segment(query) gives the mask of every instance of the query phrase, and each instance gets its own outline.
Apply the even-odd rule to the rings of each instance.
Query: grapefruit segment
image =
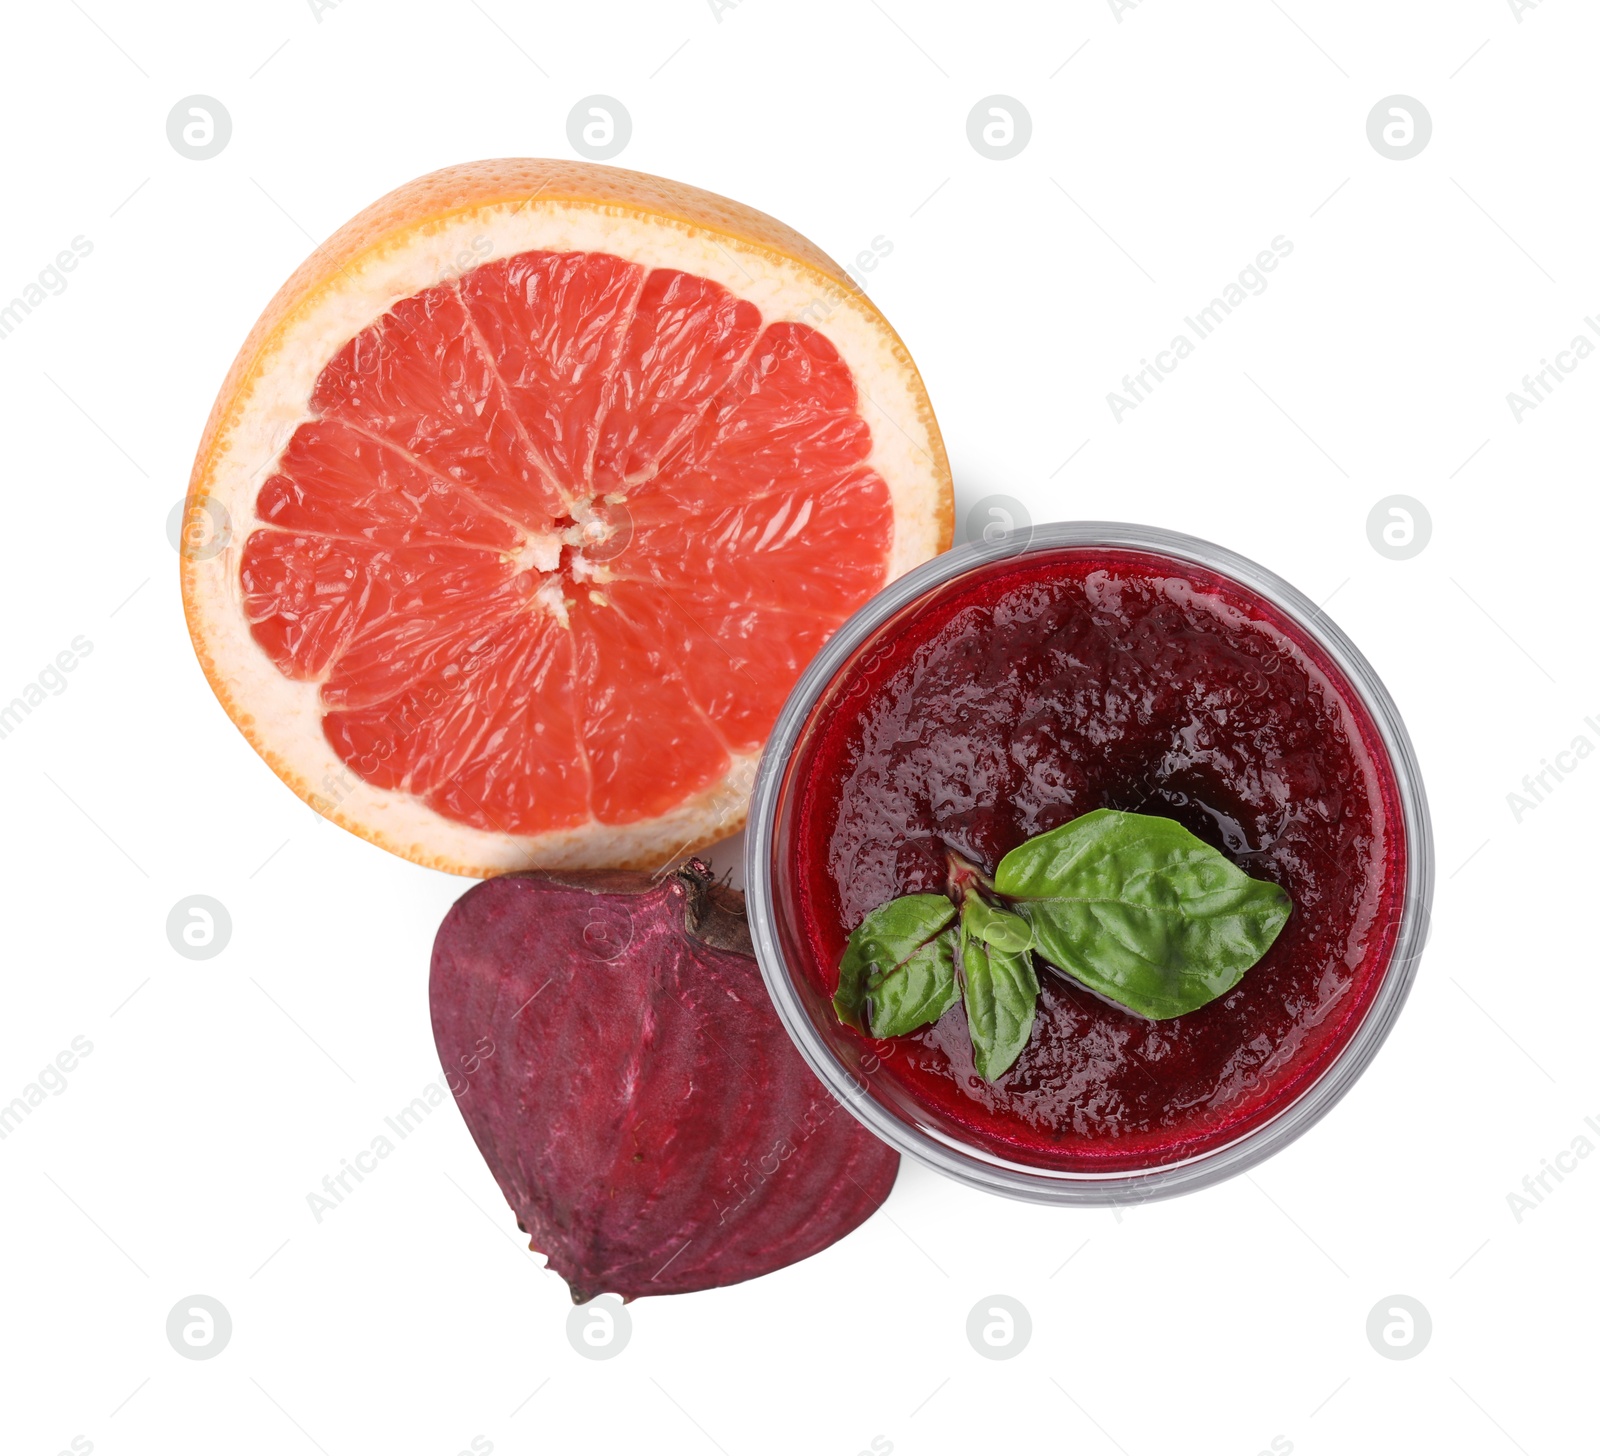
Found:
[[[427,470],[401,452],[333,420],[313,420],[297,428],[279,462],[279,472],[265,483],[256,504],[258,518],[265,524],[291,531],[329,536],[355,536],[382,546],[397,547],[423,542],[458,543],[512,551],[523,537],[513,522],[491,510],[468,491]]]
[[[570,635],[548,617],[535,631],[523,633],[521,651],[507,662],[507,670],[476,697],[488,705],[483,717],[486,730],[474,738],[458,769],[443,763],[426,798],[437,812],[487,831],[529,837],[578,827],[592,819],[587,765],[576,730],[573,642]]]
[[[257,530],[245,542],[240,570],[244,612],[252,635],[278,672],[295,681],[315,681],[345,646],[369,610],[378,583],[382,550],[370,544],[319,536]]]
[[[653,621],[666,650],[682,665],[687,692],[732,752],[753,753],[764,743],[794,680],[838,624],[836,620],[790,609],[727,601],[678,589],[665,591],[667,611],[660,612],[660,593],[637,583],[616,582],[607,585],[604,596],[618,611],[636,621]]]
[[[498,557],[459,549],[429,547],[388,554],[381,563],[364,619],[322,675],[321,700],[329,710],[368,707],[435,684],[448,695],[471,692],[484,669],[514,648],[521,635],[539,630],[538,615],[527,611],[528,586]]]
[[[487,634],[461,634],[448,641],[435,668],[387,699],[326,715],[323,729],[338,755],[369,783],[421,796],[440,813],[491,832],[531,835],[578,824],[588,817],[588,783],[574,729],[571,638],[551,619],[526,621],[506,616]]]
[[[872,432],[858,413],[855,381],[834,348],[817,330],[801,322],[769,326],[729,387],[720,392],[660,470],[669,479],[693,473],[703,475],[707,489],[724,491],[724,499],[733,499],[815,475],[845,468],[866,459],[872,448]]]
[[[570,608],[579,686],[578,711],[589,768],[591,803],[596,818],[603,823],[624,824],[662,814],[693,793],[713,786],[725,775],[731,760],[726,746],[691,693],[682,669],[681,643],[663,630],[658,608],[635,619],[620,612],[597,590],[578,593]]]
[[[600,428],[593,481],[599,491],[611,491],[652,477],[671,449],[706,415],[713,399],[727,386],[757,340],[761,323],[760,310],[711,280],[660,267],[647,275],[628,331],[619,367],[613,375]]]
[[[603,395],[621,354],[625,328],[646,277],[646,269],[609,254],[535,252],[504,259],[476,268],[460,281],[460,295],[476,329],[480,345],[498,373],[519,422],[563,494],[566,508],[588,483]]]
[[[352,338],[321,371],[309,404],[318,416],[340,420],[402,450],[450,480],[465,486],[504,514],[527,525],[542,526],[567,508],[570,499],[537,458],[493,363],[475,335],[455,285],[440,285],[395,303],[388,313]]]
[[[682,588],[711,602],[755,602],[825,614],[837,625],[883,582],[881,563],[892,539],[894,515],[884,482],[871,471],[856,471],[826,486],[769,492],[744,501],[726,501],[697,481],[677,482],[629,500],[636,545],[610,565],[607,576]]]
[[[780,224],[708,194],[613,169],[527,162],[455,168],[402,189],[345,227],[286,284],[247,343],[213,411],[190,490],[192,514],[219,502],[237,528],[227,550],[183,565],[186,609],[200,659],[225,706],[269,763],[320,811],[396,853],[467,874],[532,866],[647,866],[738,829],[759,750],[795,678],[836,627],[875,590],[950,541],[949,471],[919,378],[894,334],[838,267]]]

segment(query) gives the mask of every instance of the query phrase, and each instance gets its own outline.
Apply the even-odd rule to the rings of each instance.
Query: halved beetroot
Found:
[[[752,951],[740,893],[715,885],[705,864],[693,862],[659,882],[627,872],[509,874],[474,887],[451,907],[435,940],[430,990],[434,1035],[443,1066],[469,1128],[521,1226],[580,1303],[604,1291],[633,1297],[707,1289],[756,1277],[816,1253],[854,1229],[886,1199],[899,1157],[859,1125],[823,1088],[794,1049],[769,1003]]]

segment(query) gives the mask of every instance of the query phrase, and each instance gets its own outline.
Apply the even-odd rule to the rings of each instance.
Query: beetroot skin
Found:
[[[568,1283],[576,1303],[608,1291],[624,1298],[700,1290],[747,1280],[815,1254],[853,1230],[888,1197],[900,1160],[836,1102],[800,1059],[770,1004],[753,956],[740,893],[715,885],[706,866],[696,861],[660,881],[625,872],[510,874],[475,886],[453,905],[439,930],[433,952],[430,997],[435,1043],[466,1123],[532,1246]]]

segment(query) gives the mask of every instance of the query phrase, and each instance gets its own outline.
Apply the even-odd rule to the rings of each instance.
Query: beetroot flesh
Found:
[[[741,894],[714,884],[704,864],[693,862],[659,881],[627,872],[522,873],[489,880],[468,891],[449,911],[435,940],[429,993],[436,1047],[466,1123],[522,1228],[581,1303],[603,1292],[634,1297],[708,1289],[756,1277],[817,1253],[857,1227],[886,1199],[900,1160],[838,1104],[804,1063],[772,1009],[751,950]]]

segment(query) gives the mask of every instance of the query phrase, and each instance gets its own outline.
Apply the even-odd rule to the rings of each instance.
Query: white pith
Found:
[[[535,249],[607,252],[649,267],[671,267],[710,278],[759,307],[765,324],[795,320],[816,327],[836,348],[856,379],[860,412],[872,431],[872,451],[866,463],[888,484],[896,523],[886,581],[939,550],[940,451],[927,426],[914,374],[881,318],[862,298],[813,269],[762,247],[672,219],[591,203],[534,201],[481,206],[392,235],[332,274],[291,313],[257,357],[214,441],[205,493],[226,512],[230,543],[215,556],[187,563],[190,613],[213,678],[241,728],[283,778],[322,812],[400,855],[439,867],[479,875],[533,867],[560,868],[667,863],[684,848],[739,829],[759,754],[734,754],[724,779],[664,815],[623,825],[591,823],[530,837],[480,830],[443,817],[413,795],[369,786],[340,760],[322,734],[318,683],[286,679],[249,633],[239,576],[242,545],[258,524],[255,499],[297,426],[310,417],[309,396],[324,365],[344,344],[402,299],[496,259]],[[573,587],[603,590],[606,530],[580,500],[573,525],[544,535],[527,533],[515,560],[526,569],[550,573],[567,547],[590,546],[598,560],[569,552]],[[540,604],[564,620],[561,578],[552,576],[539,590]]]

